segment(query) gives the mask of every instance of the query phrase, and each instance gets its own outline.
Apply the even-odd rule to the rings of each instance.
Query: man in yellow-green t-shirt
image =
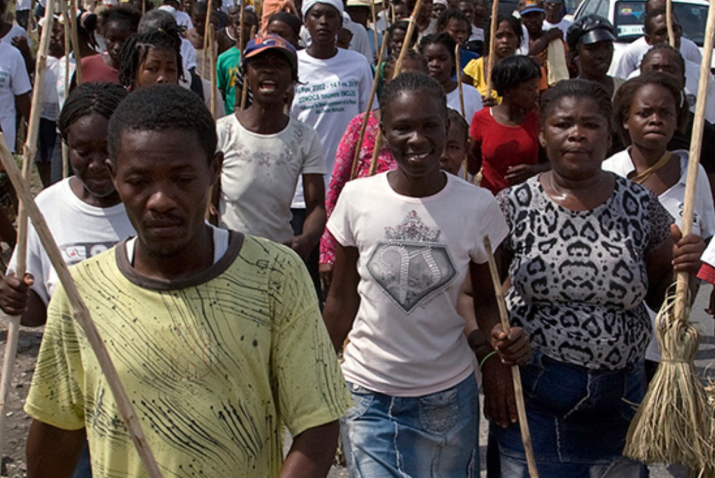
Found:
[[[307,273],[300,259],[287,248],[268,241],[212,227],[203,220],[210,188],[219,176],[222,154],[217,153],[214,121],[199,98],[181,87],[160,85],[135,92],[119,106],[109,124],[109,168],[138,236],[73,268],[73,276],[113,360],[136,411],[149,444],[165,477],[302,477],[327,475],[337,442],[337,421],[351,403]],[[125,428],[105,378],[81,328],[71,318],[71,307],[63,289],[58,287],[51,302],[45,336],[25,411],[34,418],[28,441],[28,473],[34,477],[70,478],[85,435],[89,443],[94,478],[147,476]],[[289,453],[283,461],[281,437],[284,424],[295,439]]]

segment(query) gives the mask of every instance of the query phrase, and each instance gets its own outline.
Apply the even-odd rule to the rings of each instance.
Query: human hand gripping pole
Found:
[[[517,410],[519,424],[530,477],[535,478],[539,477],[534,454],[526,413],[520,371],[516,364],[511,367]],[[493,253],[489,238],[485,236],[484,244],[488,259],[489,266],[500,316],[501,325],[505,333],[508,334],[511,328],[508,318],[505,300],[502,290],[502,286]]]

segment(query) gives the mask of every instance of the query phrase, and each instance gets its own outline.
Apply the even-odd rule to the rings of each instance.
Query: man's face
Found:
[[[530,34],[534,35],[538,35],[542,30],[543,22],[545,17],[544,13],[538,12],[530,12],[521,15],[522,23],[527,29]]]
[[[676,53],[664,50],[658,50],[651,53],[644,58],[641,64],[641,73],[656,71],[666,74],[674,78],[680,84],[681,88],[684,87],[685,79],[680,63],[676,57]]]
[[[587,45],[580,43],[577,46],[580,70],[590,76],[599,76],[606,75],[611,63],[614,49],[612,41],[602,41]]]
[[[459,10],[465,15],[471,24],[473,22],[474,14],[474,4],[468,0],[462,1],[458,4]]]
[[[451,18],[447,23],[444,28],[444,32],[448,34],[460,45],[464,44],[467,40],[471,31],[470,24],[462,20]]]
[[[646,34],[645,38],[648,44],[653,45],[657,45],[669,42],[667,29],[666,14],[658,15],[651,20],[651,24],[652,30],[650,34]],[[679,49],[682,35],[682,29],[676,18],[673,15],[672,20],[673,31],[675,40],[675,45],[672,45],[677,49]]]
[[[197,133],[177,129],[161,131],[123,131],[120,138],[119,151],[114,163],[109,162],[114,184],[124,204],[129,218],[137,233],[141,243],[149,255],[169,259],[197,242],[202,228],[211,186],[215,183],[220,173],[222,154],[209,155],[202,149]]]

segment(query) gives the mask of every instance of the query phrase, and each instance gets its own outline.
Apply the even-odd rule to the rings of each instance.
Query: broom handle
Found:
[[[464,100],[463,87],[461,74],[461,70],[460,47],[458,43],[455,47],[455,58],[457,75],[457,79],[459,96],[461,112],[462,117],[469,122],[466,117],[465,107]],[[466,155],[462,162],[463,177],[466,181],[468,178],[468,167],[467,158]]]
[[[129,432],[149,477],[156,478],[164,478],[152,454],[130,400],[121,384],[121,380],[86,306],[77,290],[68,268],[62,257],[44,218],[34,201],[27,184],[22,177],[19,169],[6,147],[0,141],[0,159],[21,201],[24,205],[42,244],[54,268],[71,304],[75,318],[85,332],[87,339],[95,354]],[[53,0],[48,0],[49,5]]]
[[[491,72],[494,66],[495,39],[497,24],[499,0],[493,0],[491,16],[489,43],[489,52],[484,67],[485,71],[484,72],[487,83],[486,98],[490,98],[492,93],[492,85]]]
[[[83,81],[82,76],[80,49],[77,27],[77,23],[79,20],[77,5],[77,0],[71,0],[70,8],[72,13],[71,16],[72,17],[70,25],[72,47],[76,70],[75,75],[76,84],[77,86],[81,85]]]
[[[31,108],[26,141],[23,151],[23,161],[22,165],[24,181],[29,184],[31,177],[31,170],[37,149],[37,143],[41,110],[40,106],[44,87],[44,78],[48,50],[53,28],[53,0],[48,0],[45,13],[44,22],[39,48],[37,53],[35,70],[36,76],[32,99],[33,108]],[[12,382],[19,336],[19,330],[22,314],[8,318],[7,338],[0,382],[0,447],[4,442],[4,435],[6,412],[6,407]],[[18,220],[18,234],[16,250],[17,263],[15,272],[18,279],[22,281],[26,272],[27,238],[28,232],[27,205],[24,200],[19,203]]]
[[[668,40],[670,46],[675,48],[675,39],[672,21],[672,0],[666,0],[666,21]]]
[[[515,365],[511,367],[519,424],[530,477],[535,478],[539,477],[534,454],[526,413],[519,367]],[[488,261],[503,330],[508,334],[511,328],[509,323],[506,305],[502,290],[502,284],[500,280],[489,238],[485,236],[484,243],[485,249],[487,253]]]
[[[702,60],[701,65],[693,127],[689,153],[687,176],[681,231],[684,237],[692,232],[697,178],[701,153],[705,111],[711,63],[715,41],[715,8],[709,8],[706,26]],[[675,315],[676,319],[687,321],[685,311],[689,285],[689,273],[679,271],[676,275],[676,292]]]
[[[357,143],[351,167],[350,180],[354,180],[357,175],[357,171],[360,153],[365,134],[367,129],[369,117],[371,113],[374,100],[379,81],[379,75],[377,71],[374,76],[373,83],[360,132]],[[386,35],[383,35],[383,41],[380,49],[379,58],[380,60],[383,56],[386,48],[387,42],[385,41]]]

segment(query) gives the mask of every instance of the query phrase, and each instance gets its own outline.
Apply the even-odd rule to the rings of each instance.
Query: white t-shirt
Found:
[[[239,121],[234,114],[217,121],[218,150],[225,152],[221,177],[221,191],[219,207],[220,226],[282,243],[289,241],[293,236],[290,206],[298,179],[303,174],[327,174],[318,135],[313,128],[293,118],[283,130],[275,134],[259,134],[246,130]]]
[[[157,8],[160,10],[165,10],[173,15],[179,27],[183,27],[187,30],[194,28],[190,15],[182,11],[179,11],[169,5],[163,5]]]
[[[567,29],[571,26],[572,22],[564,18],[556,24],[551,23],[544,19],[542,26],[542,30],[545,31],[550,30],[554,28],[558,28],[562,30],[563,36],[564,41],[566,41]]]
[[[0,122],[9,150],[14,153],[16,129],[16,114],[15,97],[29,92],[32,88],[24,60],[18,49],[4,42],[0,42]]]
[[[15,10],[17,11],[30,10],[31,8],[32,0],[17,0],[16,2],[16,6]]]
[[[393,396],[416,397],[434,393],[450,388],[474,373],[474,356],[464,335],[465,320],[456,312],[458,292],[468,273],[470,260],[483,265],[487,260],[483,240],[487,234],[495,250],[508,233],[506,222],[493,196],[488,191],[447,173],[447,185],[437,194],[422,199],[398,195],[388,183],[388,172],[348,182],[342,192],[327,227],[342,246],[358,248],[358,262],[360,306],[344,353],[343,372],[347,380],[373,391]]]
[[[485,34],[484,29],[474,26],[476,25],[471,25],[471,31],[470,36],[467,41],[484,41],[485,39]]]
[[[342,26],[352,33],[352,37],[349,46],[349,50],[362,54],[368,61],[371,66],[374,66],[374,57],[366,29],[361,25],[352,21],[348,13],[346,12],[342,12],[343,22]],[[299,36],[303,44],[307,47],[311,46],[312,40],[310,34],[304,24],[301,28]]]
[[[297,85],[291,111],[291,115],[315,129],[321,141],[328,173],[325,177],[326,188],[329,183],[338,146],[349,123],[354,117],[366,110],[373,82],[372,69],[363,55],[349,50],[338,49],[338,53],[330,59],[318,59],[310,56],[306,50],[298,51],[299,79],[301,84]],[[293,208],[305,208],[302,185],[299,180],[293,202]],[[372,108],[378,108],[377,101],[375,97]]]
[[[610,68],[614,71],[609,71],[610,76],[622,78],[628,78],[631,73],[640,68],[640,64],[642,59],[645,54],[651,47],[646,41],[644,36],[635,40],[622,50],[617,62]],[[681,39],[680,52],[684,59],[689,60],[699,65],[702,60],[702,55],[696,44],[687,38],[683,37]]]
[[[76,68],[75,60],[73,55],[71,52],[70,55],[66,55],[58,60],[57,71],[56,92],[57,90],[58,103],[59,109],[61,110],[66,100],[65,95],[65,70],[67,61],[69,61],[69,76],[70,80],[74,75]]]
[[[19,26],[13,24],[9,32],[4,36],[0,38],[0,42],[4,43],[12,47],[12,39],[19,36],[24,38],[28,40],[28,44],[31,45],[29,36],[26,30]]]
[[[695,112],[696,103],[700,74],[700,65],[689,60],[684,60],[685,68],[685,93],[689,103],[690,111]],[[715,123],[715,80],[711,73],[708,77],[708,87],[706,99],[705,118],[709,123]],[[640,75],[640,67],[628,76],[628,79],[634,78]]]
[[[693,217],[693,233],[707,239],[715,235],[715,209],[707,175],[703,167],[699,164],[696,188],[696,199]],[[687,181],[688,151],[682,150],[677,150],[672,152],[680,157],[681,176],[678,182],[669,189],[658,196],[660,202],[675,220],[676,224],[681,227],[684,204],[685,190]],[[631,157],[627,149],[618,153],[604,161],[602,169],[606,171],[610,171],[625,178],[635,170]],[[661,355],[657,339],[654,334],[646,351],[646,359],[660,362]],[[646,306],[655,325],[656,312]]]
[[[198,66],[195,49],[190,41],[182,37],[181,42],[180,52],[182,59],[182,65],[186,76],[188,76],[188,70],[189,70]]]
[[[51,56],[47,57],[45,74],[44,78],[42,107],[41,118],[53,121],[57,121],[60,112],[57,84],[60,67],[60,60]]]
[[[61,252],[64,261],[70,266],[109,249],[118,242],[135,234],[134,228],[129,221],[123,203],[107,208],[101,208],[89,205],[77,197],[71,189],[70,184],[71,177],[60,182],[43,190],[36,198],[37,205],[47,221],[50,230]],[[27,261],[27,273],[33,274],[35,281],[32,288],[46,304],[52,296],[58,277],[40,241],[35,229],[31,227],[28,232]],[[8,272],[14,271],[16,266],[16,258],[14,254],[8,268]]]
[[[475,113],[483,108],[481,95],[477,89],[470,85],[464,84],[462,85],[463,91],[465,113],[464,117],[468,124],[470,124]],[[455,110],[461,114],[461,103],[459,95],[459,89],[458,87],[446,95],[447,102],[447,106]]]

